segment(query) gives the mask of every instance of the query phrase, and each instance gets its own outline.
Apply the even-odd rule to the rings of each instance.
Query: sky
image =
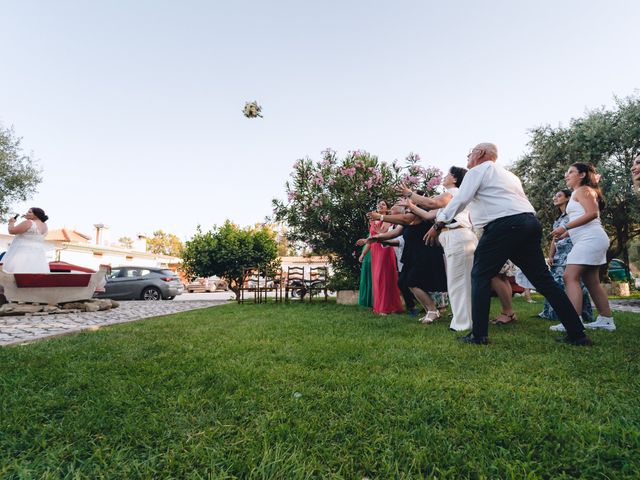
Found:
[[[164,230],[189,240],[199,224],[205,231],[229,219],[243,227],[264,221],[271,212],[271,199],[286,198],[284,185],[297,158],[320,159],[320,152],[330,146],[342,157],[350,150],[363,149],[390,163],[412,152],[420,154],[424,166],[464,166],[469,148],[484,140],[498,144],[500,161],[507,166],[526,152],[530,129],[540,125],[559,126],[593,108],[614,106],[614,95],[622,97],[640,93],[640,63],[638,59],[640,2],[616,0],[463,1],[397,0],[250,1],[136,0],[69,1],[0,0],[0,124],[14,128],[25,152],[33,154],[44,178],[34,197],[11,208],[18,213],[39,205],[49,216],[49,228],[73,228],[93,236],[95,223],[107,224],[106,241]],[[262,106],[264,118],[248,119],[241,114],[244,103],[255,100]]]

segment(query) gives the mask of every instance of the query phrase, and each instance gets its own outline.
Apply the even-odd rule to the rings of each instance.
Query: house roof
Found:
[[[74,230],[72,230],[65,228],[60,229],[50,230],[44,240],[51,241],[76,242],[84,243],[82,242],[88,242],[92,237]]]

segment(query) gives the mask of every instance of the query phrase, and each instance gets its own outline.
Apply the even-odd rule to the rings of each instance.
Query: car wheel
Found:
[[[156,288],[154,287],[147,287],[142,291],[141,298],[142,300],[149,301],[155,301],[162,300],[162,295],[160,291]]]

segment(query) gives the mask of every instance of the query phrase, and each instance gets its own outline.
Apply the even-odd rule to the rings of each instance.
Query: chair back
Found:
[[[304,267],[292,266],[288,266],[287,271],[287,284],[289,284],[293,281],[299,281],[304,282],[304,275],[305,271]]]

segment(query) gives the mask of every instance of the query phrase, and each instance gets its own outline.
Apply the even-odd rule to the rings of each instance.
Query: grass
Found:
[[[640,478],[640,433],[639,384],[640,314],[616,313],[617,333],[594,332],[595,347],[579,348],[556,344],[548,322],[531,317],[542,308],[516,299],[519,323],[490,329],[492,344],[487,347],[459,344],[445,322],[423,327],[405,315],[376,316],[359,308],[331,304],[231,305],[173,315],[0,350],[0,478],[165,478],[188,479],[213,478],[496,478],[519,479],[558,478]]]

